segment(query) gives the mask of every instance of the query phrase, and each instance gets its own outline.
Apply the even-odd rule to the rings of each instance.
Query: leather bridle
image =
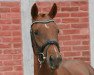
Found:
[[[32,31],[32,26],[37,23],[42,23],[43,25],[51,22],[54,22],[53,18],[52,20],[48,20],[40,21],[33,21],[33,22],[31,26],[31,32],[30,30],[31,36],[31,40],[34,41],[35,45],[36,49],[37,47],[37,53],[39,58],[38,59],[39,63],[42,64],[46,58],[44,55],[44,53],[43,53],[45,48],[50,46],[51,45],[55,45],[58,49],[59,53],[60,52],[59,47],[59,45],[57,41],[55,40],[49,40],[45,42],[42,46],[39,46],[36,40],[35,39],[35,35],[33,29]],[[32,45],[33,46],[34,48],[34,45]]]

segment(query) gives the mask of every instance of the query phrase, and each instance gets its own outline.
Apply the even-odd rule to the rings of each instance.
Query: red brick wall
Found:
[[[21,19],[20,6],[20,2],[0,2],[0,75],[21,75],[23,74],[22,69],[22,41],[21,37],[22,39],[21,34]]]
[[[56,3],[58,7],[58,12],[55,18],[57,24],[60,30],[59,39],[61,51],[62,55],[64,59],[79,59],[83,60],[87,62],[90,62],[90,46],[89,41],[90,43],[89,34],[89,29],[88,14],[88,1],[81,1],[77,0],[79,1],[75,0],[77,1],[68,1],[56,2]],[[50,11],[52,4],[51,2],[37,2],[38,8],[39,6],[39,10],[42,14],[42,11],[44,14],[44,12],[46,13]]]

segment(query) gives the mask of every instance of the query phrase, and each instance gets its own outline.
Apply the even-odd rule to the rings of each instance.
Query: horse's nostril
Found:
[[[49,59],[51,63],[52,62],[54,61],[54,57],[52,56],[51,55]]]
[[[49,60],[50,66],[51,68],[55,68],[55,60],[54,56],[50,56]]]
[[[50,56],[49,61],[51,67],[58,68],[62,61],[62,57],[60,57]]]
[[[62,63],[62,57],[59,57],[55,58],[54,56],[50,56],[49,61],[53,63],[55,63],[55,62],[59,64],[61,61]]]
[[[58,57],[57,60],[59,64],[62,62],[62,57]]]

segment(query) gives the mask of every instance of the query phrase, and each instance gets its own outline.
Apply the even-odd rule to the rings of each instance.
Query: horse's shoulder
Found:
[[[73,67],[71,68],[81,66],[86,66],[87,65],[84,61],[80,60],[67,60],[63,62],[63,66],[66,67]]]
[[[83,61],[79,60],[65,60],[64,62],[63,60],[63,65],[69,65],[72,64],[70,65],[75,64],[87,64]]]
[[[76,73],[78,75],[89,75],[89,71],[86,63],[80,60],[66,60],[68,61],[64,61],[62,65],[64,66],[62,67],[65,67],[68,71],[72,73],[72,75],[74,75]]]

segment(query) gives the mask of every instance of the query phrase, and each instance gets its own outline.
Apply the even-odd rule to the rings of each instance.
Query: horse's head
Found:
[[[37,54],[38,54],[38,59],[40,63],[42,63],[46,61],[48,66],[52,69],[54,69],[58,68],[62,60],[60,53],[58,41],[58,36],[59,30],[56,24],[53,19],[55,16],[57,12],[57,8],[56,4],[53,5],[50,12],[47,14],[38,14],[38,9],[36,4],[35,3],[32,7],[31,11],[32,21],[33,22],[31,28],[31,34],[32,42],[34,50],[34,53]]]

